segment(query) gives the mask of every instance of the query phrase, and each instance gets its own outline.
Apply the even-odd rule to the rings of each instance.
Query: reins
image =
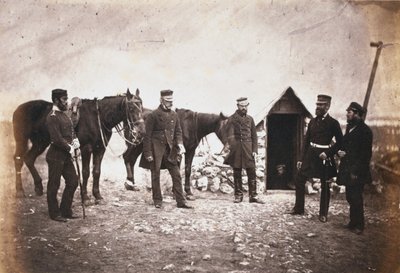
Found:
[[[138,143],[135,143],[136,139],[136,130],[137,124],[143,122],[142,118],[138,120],[133,122],[133,119],[129,111],[127,104],[127,98],[125,97],[123,101],[125,105],[125,112],[127,120],[127,126],[129,130],[129,134],[131,134],[134,136],[134,140],[132,141],[129,140],[124,136],[122,131],[126,128],[120,123],[113,127],[117,130],[116,131],[124,141],[133,145],[135,145]],[[109,143],[105,136],[103,132],[103,128],[109,132],[114,133],[112,129],[107,128],[107,126],[101,121],[100,114],[99,104],[97,98],[95,98],[96,105],[97,119],[99,127],[102,143],[105,149],[107,149]],[[142,111],[140,107],[135,103],[140,102],[142,102],[138,99],[135,99],[133,104],[138,110]],[[114,155],[116,155],[112,150],[110,146],[110,148],[109,148]]]

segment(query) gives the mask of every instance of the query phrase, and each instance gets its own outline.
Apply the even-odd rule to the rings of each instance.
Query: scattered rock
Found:
[[[202,258],[202,260],[208,261],[211,260],[211,256],[209,254],[205,254]]]
[[[170,264],[165,266],[162,268],[162,270],[167,271],[171,271],[175,269],[175,265],[174,264]]]

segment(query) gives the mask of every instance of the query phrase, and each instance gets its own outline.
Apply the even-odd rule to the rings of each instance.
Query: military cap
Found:
[[[67,90],[61,89],[55,89],[53,90],[52,91],[52,98],[53,102],[57,97],[58,99],[64,96],[67,96]]]
[[[331,100],[331,96],[320,94],[317,96],[317,100],[316,104],[326,104],[324,103],[330,104]]]
[[[347,111],[352,110],[350,111],[356,112],[360,115],[363,115],[365,113],[365,109],[359,104],[356,102],[351,102],[349,106],[346,110]]]
[[[160,92],[161,98],[167,101],[173,101],[173,91],[171,90],[163,90],[161,91]]]
[[[248,106],[249,104],[249,103],[246,97],[241,97],[237,99],[237,105],[244,106]]]

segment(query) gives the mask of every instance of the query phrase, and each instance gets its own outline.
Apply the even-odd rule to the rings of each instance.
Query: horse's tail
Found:
[[[24,105],[20,105],[14,112],[12,118],[13,132],[15,143],[15,148],[14,159],[17,160],[21,160],[25,153],[27,152],[28,148],[28,141],[29,137],[26,135],[30,135],[27,133],[31,128],[30,123],[26,121],[29,119],[27,118],[24,109]]]

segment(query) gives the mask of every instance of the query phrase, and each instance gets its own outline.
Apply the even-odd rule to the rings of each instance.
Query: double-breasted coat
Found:
[[[255,159],[251,153],[257,153],[258,147],[257,139],[257,135],[255,125],[253,118],[249,115],[242,115],[237,111],[228,118],[227,126],[228,142],[227,148],[229,152],[224,161],[224,163],[229,165],[233,168],[255,168]]]
[[[70,153],[72,140],[75,138],[75,135],[72,121],[65,112],[60,111],[57,107],[54,107],[47,117],[46,121],[51,140],[51,144],[46,155],[46,160],[48,164],[48,172],[47,197],[49,216],[53,219],[60,215],[64,217],[72,217],[72,212],[71,208],[75,191],[78,185],[78,176],[72,161],[72,158]],[[61,175],[65,180],[65,186],[60,205],[58,205],[57,194],[59,188]]]
[[[346,152],[346,155],[341,159],[339,167],[338,184],[347,185],[354,183],[371,183],[372,179],[370,169],[370,162],[372,154],[372,145],[373,135],[371,129],[361,120],[360,123],[352,130],[348,127],[346,128],[346,132],[343,139],[343,145],[341,149]],[[351,179],[350,174],[356,175],[357,179],[354,181]]]
[[[146,119],[145,129],[146,131],[143,142],[143,153],[139,166],[150,170],[151,164],[145,159],[151,156],[154,160],[154,167],[157,169],[166,169],[165,160],[174,165],[178,164],[179,158],[179,144],[183,144],[181,128],[177,113],[172,110],[166,110],[160,105],[157,109],[151,112]],[[166,156],[167,148],[169,149],[169,152]]]
[[[336,166],[333,157],[342,145],[343,135],[338,121],[328,114],[323,118],[319,117],[313,118],[310,120],[304,141],[304,151],[302,161],[302,165],[300,171],[302,175],[311,178],[322,178],[325,176],[326,179],[336,176]],[[318,157],[323,151],[330,160],[331,166],[326,174],[324,174],[325,169],[324,168],[323,161]],[[323,148],[313,147],[311,143],[319,145],[329,146],[329,148]],[[335,137],[335,143],[332,144],[333,137]]]

